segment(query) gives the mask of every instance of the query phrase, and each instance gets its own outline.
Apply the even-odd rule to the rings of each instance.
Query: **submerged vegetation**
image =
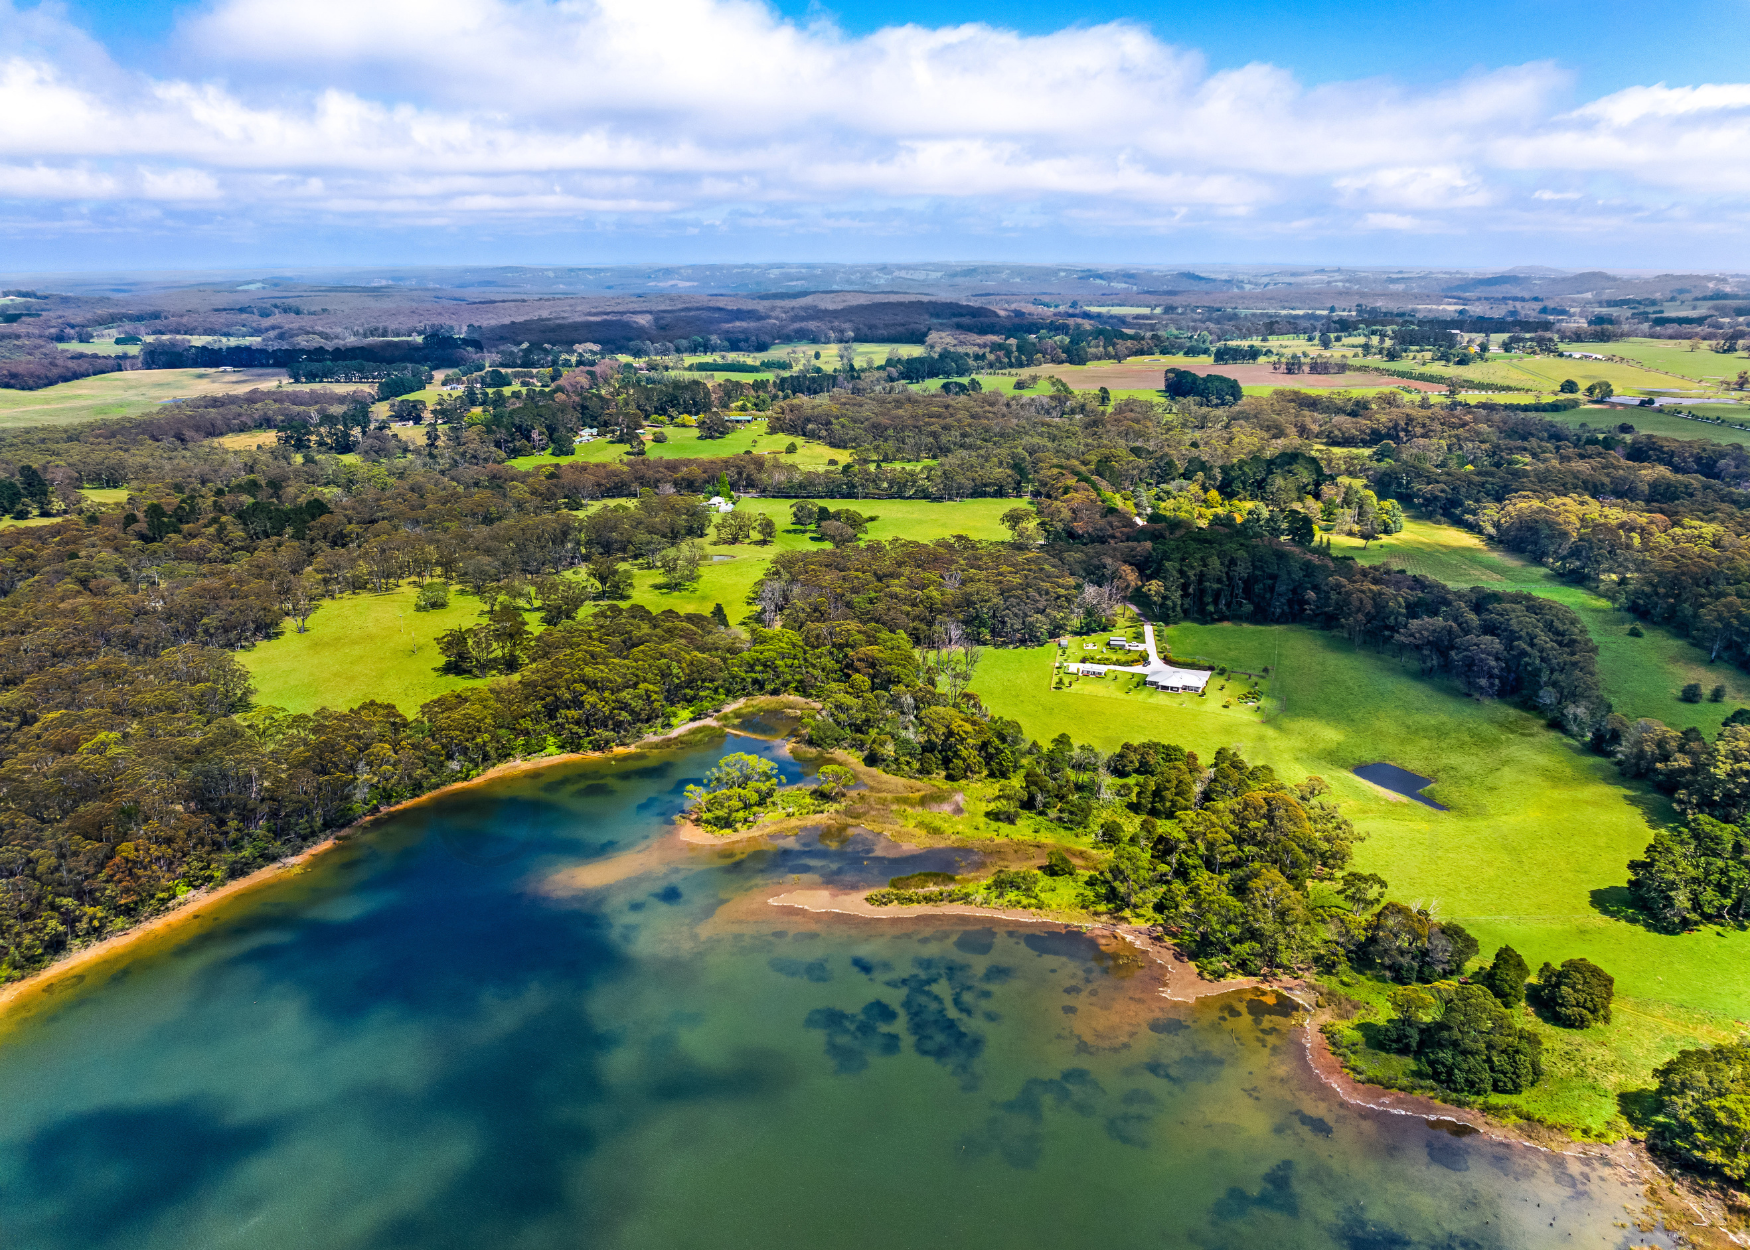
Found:
[[[1650,940],[1688,964],[1703,926],[1735,941],[1749,901],[1750,713],[1728,712],[1730,687],[1685,670],[1659,705],[1613,706],[1623,678],[1600,661],[1650,637],[1691,639],[1696,667],[1750,665],[1750,574],[1742,565],[1750,466],[1742,450],[1572,424],[1570,414],[1384,392],[1251,393],[1177,370],[1162,393],[1117,397],[1046,381],[974,387],[971,366],[1029,371],[1053,352],[1071,367],[1174,347],[1219,350],[1235,370],[1257,367],[1251,349],[1151,331],[1042,336],[1044,327],[977,346],[940,341],[876,362],[657,368],[575,351],[489,364],[457,346],[465,390],[424,390],[426,364],[369,378],[343,356],[314,371],[340,383],[196,398],[148,418],[0,435],[0,685],[0,979],[295,851],[367,814],[514,759],[621,747],[752,696],[806,700],[795,736],[823,765],[799,785],[755,755],[730,755],[685,797],[693,824],[720,835],[871,808],[856,778],[917,782],[934,796],[904,813],[919,834],[1005,846],[989,873],[898,878],[867,898],[890,908],[968,902],[1149,926],[1213,975],[1308,976],[1353,1013],[1331,1024],[1332,1045],[1366,1078],[1472,1100],[1557,1098],[1582,1061],[1642,1024],[1615,996],[1645,1001]],[[1378,818],[1388,800],[1346,774],[1412,738],[1365,676],[1389,668],[1459,752],[1534,741],[1637,831],[1593,863],[1593,843],[1547,814],[1490,841],[1456,803]],[[1316,638],[1318,653],[1363,657],[1322,688],[1282,673],[1276,654],[1182,656],[1212,676],[1209,693],[1053,684],[1053,639],[1102,637],[1122,622],[1188,638]],[[1493,926],[1507,905],[1444,914],[1425,886],[1437,839],[1420,823],[1450,818],[1487,889],[1525,872],[1524,847],[1571,847],[1594,912],[1539,946]],[[1659,1087],[1658,1141],[1734,1176],[1741,1057],[1674,1045],[1675,1026],[1625,1060],[1612,1089]],[[263,654],[302,638],[312,623],[363,631],[365,652],[293,713],[262,696]],[[1315,768],[1312,748],[1266,737],[1290,692],[1330,704],[1372,738],[1368,754]],[[1406,569],[1388,558],[1432,527],[1516,554],[1526,577],[1510,581],[1453,557]],[[1710,733],[1673,726],[1713,690]],[[1686,1040],[1726,1027],[1723,990]],[[1594,1102],[1569,1125],[1628,1124]],[[732,427],[763,416],[769,455]],[[1145,644],[1114,637],[1115,659]]]

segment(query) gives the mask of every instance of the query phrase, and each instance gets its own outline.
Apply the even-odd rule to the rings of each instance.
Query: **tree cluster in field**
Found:
[[[1614,716],[1611,722],[1622,722],[1621,738],[1614,748],[1621,770],[1671,794],[1684,822],[1658,831],[1640,859],[1629,862],[1631,900],[1651,926],[1670,932],[1688,931],[1706,923],[1744,925],[1750,908],[1750,789],[1742,761],[1750,760],[1750,729],[1741,723],[1726,725],[1711,744],[1695,729],[1678,732],[1651,718],[1630,723]],[[1607,736],[1602,749],[1612,749]]]
[[[956,537],[924,543],[903,539],[839,544],[830,549],[779,552],[772,560],[766,578],[753,590],[750,600],[764,624],[782,621],[791,629],[849,619],[904,633],[921,646],[930,642],[940,622],[953,620],[974,644],[1035,645],[1065,631],[1076,618],[1080,583],[1046,553]],[[835,524],[851,529],[853,524],[830,520],[818,522],[822,531]]]
[[[1343,633],[1353,643],[1389,649],[1417,658],[1425,673],[1449,671],[1466,691],[1480,698],[1511,698],[1583,735],[1608,714],[1596,670],[1597,649],[1576,614],[1564,605],[1528,593],[1452,588],[1432,579],[1384,567],[1332,561],[1289,544],[1260,542],[1240,528],[1189,528],[1177,523],[1141,530],[1145,542],[1108,543],[1110,558],[1127,560],[1134,597],[1158,621],[1170,623],[1185,619],[1304,623]]]
[[[1442,928],[1423,913],[1389,903],[1370,922],[1371,933],[1363,950],[1374,965],[1404,983],[1389,995],[1394,1015],[1372,1038],[1380,1049],[1414,1055],[1429,1078],[1444,1090],[1467,1096],[1523,1092],[1543,1077],[1542,1037],[1519,1022],[1528,1002],[1559,1027],[1581,1029],[1610,1023],[1615,979],[1585,958],[1568,959],[1559,968],[1545,962],[1533,983],[1524,959],[1510,945],[1500,947],[1491,963],[1462,983],[1455,979],[1477,952],[1477,943],[1457,925],[1445,925],[1446,956],[1435,965],[1395,958],[1408,936],[1410,949]]]
[[[1750,1180],[1750,1041],[1683,1051],[1654,1071],[1657,1080],[1649,1144],[1685,1163],[1741,1183]]]
[[[125,356],[63,350],[51,344],[25,340],[34,350],[27,352],[17,349],[25,344],[8,344],[0,338],[0,375],[0,389],[32,391],[91,376],[121,371],[130,363]],[[15,348],[16,354],[4,352],[8,346]]]

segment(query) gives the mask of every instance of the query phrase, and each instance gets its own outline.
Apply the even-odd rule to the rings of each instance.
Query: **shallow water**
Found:
[[[1447,807],[1421,794],[1421,790],[1434,783],[1435,779],[1422,776],[1387,763],[1377,763],[1355,767],[1352,771],[1358,776],[1376,785],[1414,800],[1437,810],[1446,811]]]
[[[513,778],[411,811],[282,881],[50,994],[33,994],[0,1039],[0,1245],[23,1247],[760,1247],[1282,1247],[1337,1248],[1626,1246],[1650,1241],[1618,1223],[1638,1191],[1609,1166],[1432,1130],[1422,1121],[1347,1109],[1308,1070],[1288,1000],[1244,991],[1190,1006],[1161,1000],[1135,954],[1056,927],[822,917],[763,904],[781,884],[876,885],[900,871],[964,867],[965,852],[910,853],[867,835],[789,838],[767,848],[685,850],[667,832],[685,785],[730,749],[781,757],[781,745],[735,736],[704,750],[648,753]],[[605,884],[580,893],[555,889],[554,874],[594,865]]]

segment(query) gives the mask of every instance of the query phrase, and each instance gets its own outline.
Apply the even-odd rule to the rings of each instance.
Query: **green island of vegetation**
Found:
[[[1563,339],[1550,326],[1450,323],[1374,311],[1235,326],[1017,316],[1013,333],[732,344],[707,337],[487,348],[441,333],[335,347],[320,360],[248,338],[74,342],[17,355],[0,391],[0,980],[30,973],[376,813],[510,762],[624,747],[754,700],[791,714],[805,781],[754,755],[729,754],[687,795],[689,821],[707,839],[785,833],[813,821],[984,851],[984,869],[903,875],[866,894],[868,905],[904,909],[962,903],[1136,928],[1176,945],[1209,977],[1271,977],[1316,1005],[1324,1042],[1354,1077],[1588,1138],[1639,1136],[1688,1166],[1741,1183],[1750,1167],[1750,456],[1691,417],[1598,404],[1673,389],[1727,406],[1743,380],[1735,339]],[[1389,764],[1421,787],[1400,794],[1356,773]]]

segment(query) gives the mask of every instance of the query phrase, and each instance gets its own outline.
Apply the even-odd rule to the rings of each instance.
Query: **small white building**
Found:
[[[1202,693],[1212,675],[1208,670],[1185,669],[1163,663],[1138,667],[1077,663],[1066,665],[1067,671],[1077,675],[1099,677],[1112,673],[1126,676],[1141,675],[1146,686],[1168,692],[1189,693]]]
[[[1145,685],[1168,692],[1202,693],[1212,675],[1210,671],[1185,669],[1163,664],[1149,669],[1145,675]]]
[[[707,502],[707,506],[720,513],[728,513],[733,511],[735,507],[735,501],[731,499],[725,499],[720,496],[712,496]]]

